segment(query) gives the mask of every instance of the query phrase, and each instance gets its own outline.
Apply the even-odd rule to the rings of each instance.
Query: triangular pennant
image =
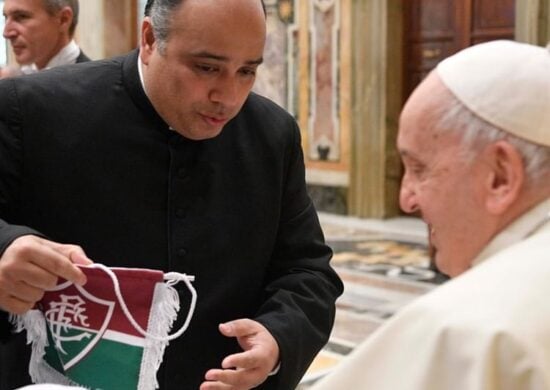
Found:
[[[89,280],[84,287],[65,281],[46,293],[35,309],[24,315],[13,317],[18,330],[27,329],[29,342],[34,343],[29,372],[34,383],[55,383],[67,385],[81,385],[91,389],[130,389],[151,390],[157,388],[156,372],[162,361],[164,350],[170,340],[180,336],[188,327],[196,302],[196,293],[190,282],[195,279],[191,276],[175,273],[164,274],[160,271],[140,269],[108,268],[99,264],[81,268]],[[180,280],[185,282],[191,294],[191,303],[185,324],[174,335],[168,335],[179,309],[179,295],[172,286]]]

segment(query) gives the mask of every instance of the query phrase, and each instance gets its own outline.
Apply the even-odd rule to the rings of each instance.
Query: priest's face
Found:
[[[266,33],[265,17],[260,0],[185,0],[173,13],[168,36],[163,45],[154,37],[150,18],[145,18],[142,29],[142,38],[140,54],[143,65],[144,80],[146,92],[156,110],[172,129],[189,139],[198,140],[213,138],[221,132],[226,123],[238,114],[253,86],[257,69],[262,60]]]
[[[494,234],[494,230],[484,206],[483,195],[484,181],[487,176],[486,164],[480,159],[467,159],[459,134],[452,132],[441,132],[433,126],[435,112],[442,112],[436,108],[450,99],[450,95],[436,74],[432,73],[416,90],[407,103],[401,115],[398,139],[398,147],[405,169],[400,195],[401,208],[408,213],[419,213],[429,227],[431,241],[435,250],[435,261],[438,268],[444,273],[453,277],[467,270],[474,259]]]

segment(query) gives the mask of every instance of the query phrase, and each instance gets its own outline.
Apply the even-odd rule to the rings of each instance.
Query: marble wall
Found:
[[[266,0],[268,33],[263,65],[258,75],[255,88],[257,92],[269,97],[292,113],[297,119],[301,127],[307,172],[308,184],[337,187],[346,187],[349,181],[349,107],[350,86],[349,79],[350,69],[349,30],[345,28],[344,18],[349,14],[350,0]]]
[[[311,0],[309,6],[309,28],[311,44],[310,49],[310,80],[311,96],[309,121],[308,125],[309,147],[307,153],[308,157],[313,160],[329,161],[338,161],[340,157],[340,148],[339,83],[339,54],[338,50],[340,30],[340,0]]]
[[[268,97],[295,115],[298,111],[295,104],[296,84],[296,54],[298,31],[295,19],[296,15],[294,5],[292,0],[287,1],[265,0],[267,15],[267,35],[266,48],[264,52],[264,63],[258,73],[254,89],[258,93]]]

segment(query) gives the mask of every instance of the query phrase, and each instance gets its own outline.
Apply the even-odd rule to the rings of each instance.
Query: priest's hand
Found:
[[[7,247],[0,259],[0,309],[15,314],[22,314],[33,308],[36,302],[42,298],[45,291],[56,286],[59,277],[80,285],[86,284],[86,276],[75,264],[87,265],[93,263],[79,246],[56,243],[36,236],[26,235],[16,239]]]
[[[248,319],[240,319],[219,325],[220,332],[227,337],[236,337],[239,344],[243,350],[243,352],[228,356],[223,360],[221,369],[210,369],[205,376],[206,381],[201,385],[200,390],[247,390],[256,387],[265,381],[270,373],[279,365],[279,348],[277,342],[268,330],[261,323]]]

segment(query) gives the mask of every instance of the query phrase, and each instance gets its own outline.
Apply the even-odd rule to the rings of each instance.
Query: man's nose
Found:
[[[220,103],[224,106],[229,107],[235,106],[240,95],[240,88],[239,81],[233,77],[228,76],[224,76],[217,79],[214,87],[211,91],[209,97],[211,101],[216,103]]]
[[[15,29],[11,21],[6,20],[6,21],[3,32],[3,37],[6,39],[10,39],[14,38],[17,34],[17,30]]]
[[[413,213],[419,210],[419,205],[418,205],[416,192],[414,190],[412,185],[407,181],[405,176],[402,181],[400,190],[399,199],[400,206],[403,211],[407,213]]]

